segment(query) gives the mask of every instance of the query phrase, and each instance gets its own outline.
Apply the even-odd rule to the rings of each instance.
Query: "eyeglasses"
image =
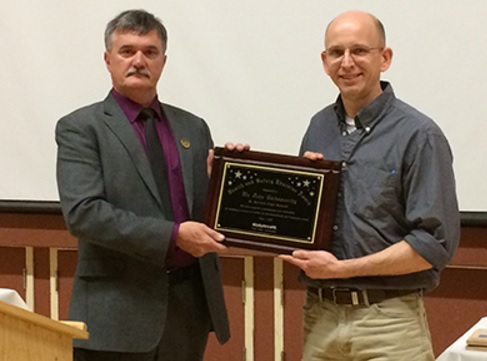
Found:
[[[369,56],[373,51],[380,51],[384,49],[383,47],[370,47],[362,45],[356,45],[349,48],[333,47],[327,49],[322,53],[326,54],[329,61],[333,63],[337,63],[342,61],[345,55],[347,50],[348,50],[350,56],[355,62],[359,62],[363,60]]]

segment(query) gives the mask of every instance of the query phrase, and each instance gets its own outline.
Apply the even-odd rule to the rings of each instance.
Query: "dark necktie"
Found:
[[[141,111],[140,116],[145,123],[145,133],[147,150],[147,154],[158,191],[165,211],[166,217],[169,220],[173,220],[171,201],[168,186],[168,179],[164,154],[158,134],[153,110],[146,108]]]

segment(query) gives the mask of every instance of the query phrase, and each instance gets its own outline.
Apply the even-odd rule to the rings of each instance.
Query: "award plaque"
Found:
[[[325,248],[331,236],[336,201],[339,185],[341,166],[339,162],[324,160],[313,161],[300,157],[252,151],[237,152],[218,147],[215,150],[205,217],[205,221],[208,226],[225,235],[224,245],[244,248],[280,254],[289,253],[297,249],[317,250]]]

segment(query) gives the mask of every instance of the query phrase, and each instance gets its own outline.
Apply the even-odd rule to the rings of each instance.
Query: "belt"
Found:
[[[399,297],[418,292],[418,290],[365,290],[350,288],[330,287],[332,288],[320,288],[308,287],[308,292],[316,295],[319,297],[320,301],[327,300],[331,301],[337,305],[356,306],[370,306],[371,304],[378,303],[391,298]]]
[[[169,282],[169,284],[177,284],[182,282],[187,279],[194,278],[192,277],[200,276],[201,272],[200,271],[199,263],[195,261],[195,263],[187,267],[181,268],[177,268],[169,270],[167,270],[167,274]]]

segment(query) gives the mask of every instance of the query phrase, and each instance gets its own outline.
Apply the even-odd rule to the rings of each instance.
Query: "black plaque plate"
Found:
[[[313,161],[300,157],[251,151],[243,152],[233,152],[217,147],[215,151],[205,218],[206,224],[226,236],[225,243],[229,246],[240,247],[275,253],[290,253],[296,249],[324,249],[330,238],[331,234],[341,166],[339,162],[327,161]]]

